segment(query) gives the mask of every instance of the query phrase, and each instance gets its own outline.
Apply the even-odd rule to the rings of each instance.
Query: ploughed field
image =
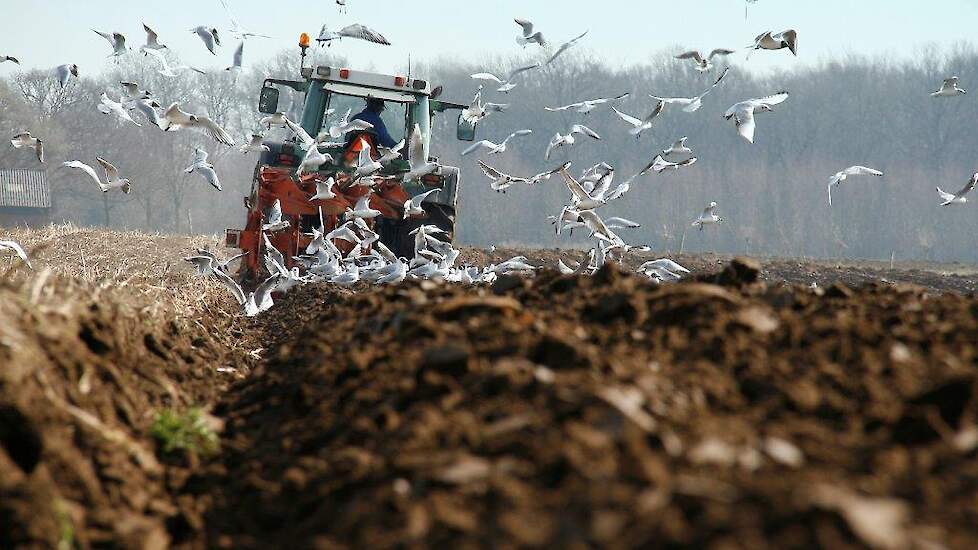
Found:
[[[544,270],[532,279],[501,277],[493,286],[466,287],[414,281],[393,287],[300,287],[258,319],[243,319],[223,286],[194,277],[180,258],[196,246],[216,246],[209,239],[59,228],[13,234],[32,253],[33,273],[0,260],[0,547],[273,548],[693,546],[697,547],[978,548],[978,301],[970,295],[978,278],[961,266],[897,265],[691,257],[674,258],[694,271],[689,280],[661,287],[613,266],[588,279]],[[557,251],[468,249],[464,262],[500,261],[520,252],[536,264],[555,265]]]

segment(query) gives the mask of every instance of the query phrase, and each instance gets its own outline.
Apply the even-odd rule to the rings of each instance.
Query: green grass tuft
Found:
[[[164,453],[168,454],[180,451],[188,451],[201,456],[211,456],[219,451],[219,438],[207,424],[202,409],[193,407],[181,414],[173,410],[165,410],[157,413],[150,433],[158,440]]]

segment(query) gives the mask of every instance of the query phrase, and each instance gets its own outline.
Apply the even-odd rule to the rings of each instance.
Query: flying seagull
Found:
[[[108,57],[117,57],[126,54],[128,50],[126,46],[126,39],[124,35],[117,32],[111,33],[106,33],[93,29],[93,31],[107,40],[114,50]]]
[[[328,131],[330,137],[334,139],[338,139],[350,132],[359,132],[372,129],[373,125],[366,121],[359,119],[349,119],[353,109],[349,109],[338,123],[331,125]]]
[[[3,63],[9,61],[19,65],[20,61],[16,58],[8,55],[0,55],[0,63]]]
[[[941,206],[947,206],[953,204],[962,204],[967,203],[966,195],[975,189],[976,185],[978,182],[978,173],[975,173],[964,187],[958,192],[954,194],[948,193],[937,187],[936,189],[942,200]]]
[[[85,172],[95,183],[102,192],[106,193],[113,189],[117,188],[121,189],[123,193],[128,194],[131,192],[131,184],[129,179],[119,178],[119,173],[116,167],[101,157],[97,157],[96,160],[102,167],[105,173],[106,181],[107,182],[103,183],[96,172],[91,166],[76,160],[65,162],[62,165],[69,168],[79,169]]]
[[[209,51],[214,55],[216,55],[216,48],[221,45],[219,34],[216,28],[204,26],[198,26],[189,30],[197,35],[203,42]]]
[[[476,124],[493,112],[504,112],[509,106],[509,104],[501,104],[489,102],[483,103],[481,99],[481,94],[483,87],[480,85],[473,97],[473,99],[469,106],[462,110],[461,117],[472,124]]]
[[[713,49],[705,58],[698,50],[689,51],[676,56],[677,59],[692,59],[695,64],[695,69],[700,72],[708,72],[713,66],[712,61],[714,57],[720,56],[723,57],[734,53],[736,51],[722,48]]]
[[[238,48],[234,52],[232,65],[224,70],[234,72],[235,74],[239,73],[242,69],[243,65],[243,53],[244,41],[242,40],[239,44]]]
[[[551,140],[545,152],[545,159],[549,160],[553,150],[566,145],[572,145],[576,143],[575,135],[579,134],[590,137],[596,140],[602,139],[599,135],[587,126],[579,124],[575,124],[567,134],[563,134],[557,133]]]
[[[264,152],[271,151],[269,147],[263,143],[264,138],[264,134],[258,133],[251,133],[248,141],[240,147],[240,151],[245,154],[252,152]]]
[[[691,225],[695,227],[698,226],[700,231],[703,231],[705,225],[718,224],[722,223],[723,219],[715,213],[718,204],[714,201],[709,204]]]
[[[642,119],[637,118],[622,112],[612,105],[612,109],[619,118],[632,126],[628,133],[639,138],[644,131],[651,128],[655,119],[661,114],[665,106],[664,101],[657,101],[656,106],[649,115]]]
[[[384,45],[392,44],[380,33],[370,28],[360,24],[353,24],[342,28],[336,32],[328,30],[327,26],[323,25],[319,35],[316,40],[322,45],[331,45],[333,41],[341,39],[345,37],[363,40],[377,44]]]
[[[144,23],[143,26],[147,36],[146,38],[146,42],[140,49],[146,54],[148,50],[156,50],[167,49],[167,46],[158,42],[158,35],[154,30]]]
[[[754,138],[756,126],[754,118],[756,111],[765,112],[769,112],[773,111],[773,106],[777,105],[787,100],[789,96],[789,92],[782,92],[762,98],[743,101],[732,106],[724,113],[724,118],[728,120],[734,119],[738,133],[746,140],[750,143],[754,143]]]
[[[166,131],[175,131],[185,128],[190,128],[199,130],[209,135],[219,142],[228,146],[232,146],[236,143],[229,133],[206,116],[188,113],[180,109],[179,103],[174,103],[164,112],[164,124],[162,129]]]
[[[534,43],[540,45],[538,46],[546,47],[547,43],[542,33],[534,30],[534,24],[528,20],[518,19],[514,19],[515,23],[519,25],[522,29],[522,33],[516,37],[517,43],[525,48],[527,44]]]
[[[236,18],[231,10],[227,0],[220,0],[228,15],[233,27],[230,30],[231,34],[238,37],[242,40],[252,37],[267,38],[272,38],[269,36],[252,32],[243,27]]]
[[[79,70],[77,64],[65,64],[57,67],[52,71],[59,82],[62,89],[68,84],[68,83],[72,77],[79,78]]]
[[[652,99],[662,102],[667,105],[677,105],[681,107],[684,112],[691,113],[701,109],[703,98],[708,94],[722,82],[730,70],[728,66],[720,75],[711,86],[699,95],[691,98],[675,97],[660,97],[649,94]]]
[[[202,176],[210,185],[219,191],[223,190],[213,165],[208,162],[208,153],[199,147],[195,148],[194,155],[192,162],[183,172],[190,173],[196,172]]]
[[[488,140],[482,140],[473,144],[460,153],[464,156],[482,149],[486,150],[489,155],[498,154],[506,151],[508,142],[513,138],[532,134],[532,130],[524,129],[512,133],[504,139],[501,143],[497,144]]]
[[[830,177],[827,188],[828,194],[828,202],[830,207],[832,204],[832,187],[841,185],[842,182],[846,181],[849,176],[861,176],[870,175],[880,177],[884,175],[882,171],[857,165],[845,169],[837,173]]]
[[[794,29],[789,29],[778,33],[774,33],[769,31],[757,36],[751,48],[753,54],[753,50],[772,50],[789,49],[793,55],[797,56],[797,33]]]
[[[692,156],[693,152],[686,144],[688,137],[682,137],[667,149],[662,152],[662,157],[668,157],[674,155],[681,155],[688,154]]]
[[[955,97],[966,94],[966,90],[959,88],[958,83],[959,79],[956,75],[946,79],[945,79],[940,89],[930,94],[933,97]]]
[[[104,114],[114,114],[121,120],[130,122],[138,127],[141,126],[138,122],[133,119],[126,108],[124,108],[122,103],[113,101],[103,92],[100,97],[100,103],[97,107],[98,110]]]
[[[585,32],[578,36],[567,42],[562,44],[557,50],[548,60],[545,64],[548,65],[552,63],[562,54],[567,50],[576,45],[577,42],[587,35],[589,31],[585,31]]]
[[[16,150],[24,147],[33,149],[38,160],[42,163],[44,162],[44,153],[43,142],[41,139],[33,137],[30,132],[24,132],[14,136],[11,140],[11,144]]]
[[[152,49],[144,49],[143,52],[151,56],[161,63],[161,67],[158,71],[158,73],[164,76],[172,78],[178,76],[178,73],[187,70],[191,70],[200,74],[207,74],[204,70],[186,65],[182,65],[170,66],[165,55],[161,51]]]
[[[425,157],[421,132],[419,124],[416,123],[411,133],[408,145],[408,159],[410,170],[403,177],[404,182],[412,181],[432,173],[440,169],[440,165],[436,162],[429,161],[429,159]]]
[[[517,75],[522,73],[539,67],[539,64],[534,64],[517,68],[511,71],[505,80],[501,79],[493,74],[486,72],[472,74],[471,78],[479,80],[486,80],[502,84],[496,91],[502,93],[507,93],[518,86],[512,82]]]
[[[622,100],[629,97],[630,93],[624,93],[615,97],[600,98],[573,103],[558,107],[545,107],[545,110],[553,112],[570,110],[587,115],[599,105],[611,102]]]

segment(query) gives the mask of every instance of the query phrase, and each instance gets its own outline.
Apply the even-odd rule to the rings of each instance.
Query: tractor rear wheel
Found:
[[[410,259],[414,257],[414,236],[410,233],[423,225],[435,225],[447,234],[436,236],[441,240],[450,243],[454,242],[455,228],[455,210],[448,206],[432,203],[425,203],[424,208],[427,216],[422,218],[403,220],[381,219],[378,223],[377,231],[380,236],[380,240],[398,256]]]

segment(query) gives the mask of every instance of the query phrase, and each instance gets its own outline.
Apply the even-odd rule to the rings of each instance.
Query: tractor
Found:
[[[387,164],[372,180],[369,206],[382,214],[368,221],[381,242],[398,256],[410,259],[413,255],[414,237],[410,234],[421,225],[434,225],[444,231],[441,238],[454,240],[460,169],[442,165],[434,172],[413,181],[404,181],[409,168],[407,152],[415,127],[420,131],[425,157],[432,162],[438,162],[430,153],[432,117],[450,110],[464,110],[466,105],[439,100],[441,86],[432,90],[428,81],[409,76],[376,74],[344,67],[304,66],[309,38],[304,33],[299,44],[302,51],[301,80],[265,79],[259,96],[258,111],[267,115],[282,115],[278,105],[282,86],[304,95],[300,120],[294,121],[310,136],[315,137],[348,110],[358,113],[368,100],[383,100],[385,107],[384,123],[393,139],[406,138],[401,158]],[[255,170],[250,194],[243,201],[248,214],[245,228],[226,230],[226,246],[246,252],[238,273],[240,284],[253,287],[263,278],[265,240],[281,252],[290,269],[302,266],[296,257],[302,254],[314,237],[314,228],[326,234],[344,223],[346,214],[369,189],[354,181],[357,153],[362,144],[369,146],[372,158],[378,159],[377,135],[370,130],[350,132],[337,142],[319,148],[335,160],[299,177],[296,172],[306,153],[297,137],[280,141],[266,140]],[[437,190],[426,197],[423,204],[424,216],[404,217],[404,201],[430,190]],[[262,231],[276,200],[280,204],[284,229],[270,232]],[[474,141],[476,127],[459,113],[456,138],[465,141]],[[330,178],[335,179],[334,198],[310,200],[316,193],[316,184],[326,182]],[[336,238],[334,245],[346,254],[359,247],[363,254],[369,253],[369,246]]]

